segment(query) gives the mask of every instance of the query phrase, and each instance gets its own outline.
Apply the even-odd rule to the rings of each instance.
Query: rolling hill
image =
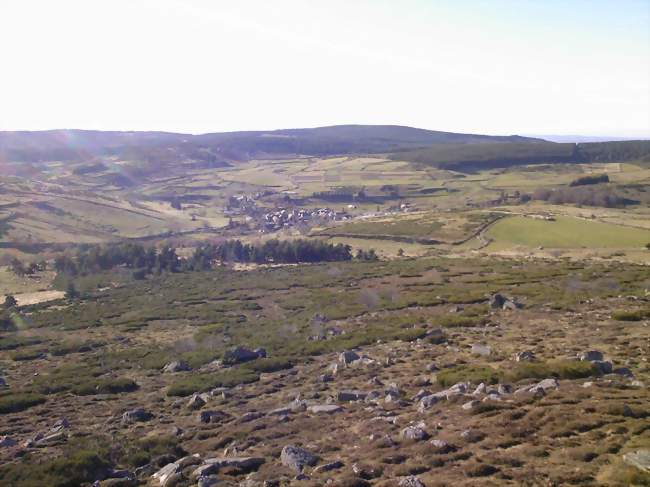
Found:
[[[521,165],[547,163],[574,163],[635,161],[646,162],[650,161],[650,141],[626,141],[583,143],[578,144],[568,143],[556,143],[543,141],[536,143],[517,143],[507,142],[499,144],[435,144],[425,148],[396,152],[391,155],[392,159],[417,163],[422,165],[467,172],[493,168],[500,168]]]
[[[518,136],[493,136],[433,131],[402,126],[382,125],[340,125],[328,127],[263,131],[213,133],[197,135],[159,132],[112,132],[77,130],[60,130],[29,132],[0,132],[0,162],[28,162],[67,161],[82,162],[97,157],[114,156],[127,159],[148,161],[153,159],[177,161],[188,160],[210,161],[221,160],[246,160],[250,158],[297,154],[321,156],[326,155],[360,153],[377,153],[424,147],[434,144],[448,144],[533,143],[541,140]]]

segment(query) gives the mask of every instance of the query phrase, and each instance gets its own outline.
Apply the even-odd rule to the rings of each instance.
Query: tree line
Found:
[[[71,277],[109,270],[118,267],[133,269],[133,276],[139,280],[152,273],[209,270],[214,262],[265,263],[307,263],[357,260],[370,261],[379,259],[374,250],[360,250],[353,256],[351,247],[342,243],[334,244],[318,240],[299,239],[295,240],[284,240],[272,239],[261,243],[244,243],[239,240],[227,240],[222,242],[199,245],[187,259],[179,257],[175,248],[167,246],[158,251],[155,247],[146,247],[137,243],[127,243],[85,246],[78,249],[76,254],[58,256],[54,261],[54,268],[57,272]]]
[[[229,240],[216,244],[207,244],[196,248],[187,265],[191,271],[209,268],[214,260],[225,262],[260,263],[308,263],[332,261],[347,261],[352,259],[351,246],[343,244],[333,244],[317,240],[300,239],[296,240],[284,240],[272,239],[260,244],[253,244],[243,243],[239,240]]]
[[[564,188],[560,188],[552,190],[544,188],[537,189],[529,196],[534,200],[539,200],[546,201],[552,204],[574,204],[588,206],[612,208],[625,206],[628,201],[624,198],[618,195],[608,188],[588,186],[577,186]]]

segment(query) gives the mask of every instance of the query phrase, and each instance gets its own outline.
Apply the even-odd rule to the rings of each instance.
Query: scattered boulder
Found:
[[[481,441],[486,437],[485,433],[475,430],[469,429],[461,432],[460,437],[470,443],[475,443]]]
[[[147,411],[142,408],[135,408],[137,409],[130,410],[123,413],[122,418],[122,422],[125,424],[130,424],[136,422],[144,422],[148,421],[153,418],[153,414]]]
[[[221,482],[219,478],[218,477],[213,475],[208,475],[210,476],[203,476],[198,478],[197,481],[197,487],[211,487],[217,485]]]
[[[350,390],[348,391],[339,391],[336,396],[338,401],[342,402],[346,402],[361,401],[365,399],[368,394],[365,392],[357,390]]]
[[[447,441],[439,439],[434,439],[429,443],[432,445],[433,449],[436,453],[442,454],[446,454],[456,450],[456,448],[448,443]]]
[[[613,370],[613,373],[619,375],[630,378],[635,377],[633,373],[629,368],[625,367],[620,367]]]
[[[462,395],[466,393],[470,383],[458,383],[445,390],[429,395],[422,397],[419,404],[418,411],[422,412],[431,407],[438,402],[443,399],[449,400],[450,398]]]
[[[489,299],[489,304],[490,308],[495,309],[501,309],[506,300],[506,298],[502,295],[498,293],[491,295]]]
[[[174,462],[167,464],[151,476],[154,481],[158,483],[161,487],[165,487],[173,485],[180,477],[181,471],[188,466],[193,465],[197,465],[201,463],[200,455],[190,455],[182,458]]]
[[[264,459],[260,457],[221,457],[217,458],[211,458],[205,459],[201,465],[192,472],[191,477],[195,479],[203,477],[207,477],[217,473],[224,468],[235,468],[244,472],[249,472],[257,469],[264,463]]]
[[[399,480],[398,485],[400,487],[426,487],[425,485],[418,477],[414,476],[407,476],[409,477],[404,477]]]
[[[507,300],[503,303],[502,308],[504,310],[509,310],[514,311],[522,308],[524,306],[520,303],[519,303],[513,299],[505,299]]]
[[[518,352],[513,356],[513,360],[517,362],[531,362],[535,360],[535,356],[533,351],[527,350],[519,352]]]
[[[305,466],[314,466],[318,461],[318,457],[310,452],[304,449],[291,445],[287,445],[282,449],[281,456],[281,462],[284,466],[288,467],[300,474]]]
[[[647,473],[650,473],[650,450],[646,449],[641,449],[636,451],[627,453],[623,455],[624,462],[639,469],[640,470]]]
[[[485,383],[480,383],[476,388],[472,394],[473,395],[475,396],[485,394],[487,389],[487,385],[486,387]]]
[[[409,426],[405,428],[401,431],[400,436],[404,439],[416,441],[423,441],[427,440],[430,436],[424,428],[424,426],[421,422],[420,424]]]
[[[514,299],[508,298],[499,293],[497,293],[492,295],[489,299],[489,304],[490,308],[494,309],[513,310],[522,309],[523,305],[519,303]]]
[[[431,395],[431,392],[424,389],[420,389],[411,399],[414,401],[419,401],[424,397]]]
[[[344,465],[343,461],[337,460],[336,461],[330,462],[315,468],[313,471],[314,474],[325,472],[341,469]]]
[[[220,411],[210,410],[205,411],[201,411],[198,416],[199,422],[204,423],[217,423],[222,421],[229,416],[225,413]]]
[[[184,371],[188,371],[192,370],[190,366],[187,362],[182,360],[173,361],[165,365],[162,369],[164,373],[175,373]]]
[[[535,384],[522,387],[515,391],[515,394],[519,394],[530,393],[541,396],[545,395],[549,390],[553,390],[559,388],[559,382],[554,378],[547,378]]]
[[[431,363],[426,366],[426,370],[429,372],[435,372],[439,370],[439,368],[435,363]]]
[[[360,359],[360,357],[356,352],[352,351],[343,351],[339,356],[339,362],[345,366],[347,366],[351,364],[351,363]]]
[[[239,417],[237,421],[239,423],[244,423],[253,421],[260,418],[264,416],[264,413],[260,412],[248,412]]]
[[[596,361],[592,361],[592,363],[598,370],[601,374],[608,374],[612,373],[613,369],[613,367],[612,362],[608,361],[598,360],[594,360]]]
[[[343,411],[343,407],[333,404],[327,404],[325,405],[313,405],[308,407],[308,411],[315,414],[331,414]]]
[[[268,410],[267,415],[274,416],[285,416],[289,414],[291,414],[292,410],[291,407],[281,407],[269,411]]]
[[[509,384],[499,384],[497,388],[497,390],[498,394],[502,395],[511,394],[513,390],[512,386]]]
[[[189,400],[187,404],[188,409],[196,410],[201,408],[206,405],[206,401],[202,395],[198,394],[193,394]]]
[[[490,347],[486,345],[478,344],[474,344],[471,348],[471,353],[478,355],[485,356],[489,356],[491,353],[491,347]]]
[[[16,441],[11,438],[7,436],[0,436],[0,448],[11,447],[12,447],[18,444],[17,441]]]
[[[462,409],[467,410],[473,410],[477,408],[480,405],[481,401],[476,400],[472,400],[468,402],[467,402],[462,405]]]
[[[240,346],[238,346],[226,351],[224,354],[223,362],[229,364],[234,364],[246,362],[254,360],[260,358],[266,357],[266,351],[262,349],[251,350]]]
[[[586,351],[581,353],[578,357],[580,361],[602,361],[604,357],[602,352],[595,350],[589,350],[591,351]]]

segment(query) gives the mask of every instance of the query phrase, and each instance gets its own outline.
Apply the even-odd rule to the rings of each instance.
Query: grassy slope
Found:
[[[642,247],[650,241],[650,231],[634,228],[567,217],[558,217],[556,221],[552,222],[518,216],[500,220],[487,231],[487,236],[493,239],[498,243],[503,243],[533,247],[541,246],[553,248],[589,247],[594,248],[635,248]]]

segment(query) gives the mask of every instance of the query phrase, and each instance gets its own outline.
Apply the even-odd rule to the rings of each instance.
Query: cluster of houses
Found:
[[[280,208],[264,214],[262,229],[264,231],[276,231],[286,227],[294,226],[299,224],[322,220],[334,221],[339,220],[346,220],[350,218],[348,214],[344,212],[338,212],[330,208],[320,208],[314,209],[296,208],[290,209],[284,208]]]

